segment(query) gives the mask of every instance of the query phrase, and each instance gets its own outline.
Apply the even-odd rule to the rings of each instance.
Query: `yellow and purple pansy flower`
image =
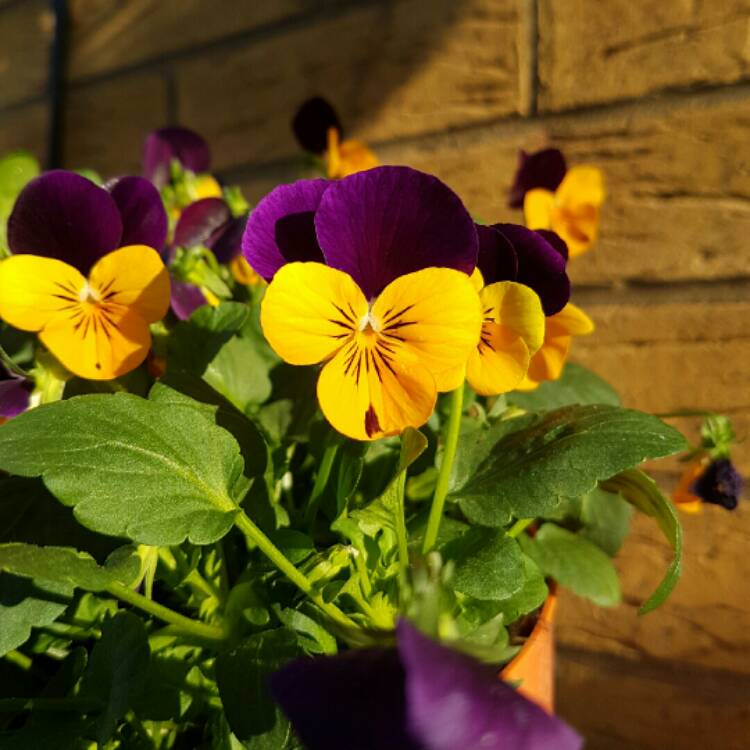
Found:
[[[299,143],[303,149],[322,158],[325,164],[328,178],[338,179],[376,167],[379,163],[374,153],[362,142],[351,139],[343,139],[343,130],[339,117],[330,103],[322,97],[316,96],[303,103],[293,119],[292,128]]]
[[[8,222],[8,242],[12,255],[0,263],[0,317],[15,328],[38,333],[39,339],[71,373],[96,381],[115,378],[137,367],[147,356],[151,341],[149,324],[160,320],[168,310],[170,290],[168,273],[158,253],[166,238],[167,218],[158,192],[151,183],[141,177],[125,177],[115,180],[104,189],[78,174],[57,169],[34,179],[21,191]]]
[[[568,169],[562,154],[558,149],[546,149],[531,155],[521,151],[519,157],[519,165],[509,197],[509,204],[513,207],[523,206],[526,224],[530,229],[551,230],[560,236],[567,245],[571,257],[575,257],[587,251],[595,241],[598,231],[600,209],[605,199],[604,180],[601,170],[591,165],[578,165]]]
[[[704,503],[717,505],[727,510],[733,510],[737,508],[744,484],[743,478],[728,457],[712,458],[704,455],[690,463],[684,472],[677,487],[672,494],[672,499],[680,510],[690,513],[700,513]]]
[[[271,676],[269,682],[271,693],[291,722],[297,734],[308,750],[329,750],[333,748],[366,748],[377,750],[581,750],[583,739],[570,727],[521,695],[515,688],[499,679],[495,668],[428,638],[406,620],[400,620],[396,630],[396,646],[392,648],[355,649],[335,656],[305,657],[292,661]],[[336,720],[320,720],[329,714],[331,706],[337,706]]]
[[[469,360],[467,379],[474,389],[482,395],[494,395],[528,385],[527,371],[537,371],[548,357],[549,337],[554,327],[553,321],[572,305],[568,304],[571,288],[566,270],[567,247],[553,232],[535,231],[514,224],[496,224],[488,226],[477,225],[479,240],[478,266],[484,285],[480,292],[485,316],[482,337],[478,347]]]
[[[338,431],[357,440],[371,440],[425,424],[433,410],[438,392],[455,389],[463,383],[467,359],[479,341],[482,317],[479,298],[469,278],[476,265],[479,244],[474,224],[457,195],[436,178],[406,167],[380,167],[336,181],[306,180],[277,187],[258,204],[249,217],[243,243],[243,253],[253,269],[270,282],[261,307],[261,324],[270,346],[286,361],[300,366],[325,362],[318,381],[318,397],[323,414]]]

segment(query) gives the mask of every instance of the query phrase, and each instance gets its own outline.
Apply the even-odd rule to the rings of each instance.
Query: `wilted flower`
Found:
[[[736,509],[744,484],[742,477],[729,458],[710,459],[706,455],[689,464],[672,496],[675,503],[681,510],[691,513],[700,512],[703,502],[718,505],[728,510]]]
[[[166,217],[158,192],[146,179],[127,176],[113,182],[106,191],[78,174],[55,170],[32,180],[20,194],[8,222],[8,242],[13,255],[0,263],[0,316],[11,325],[22,330],[38,332],[40,340],[70,372],[89,379],[111,379],[134,369],[146,358],[150,345],[149,324],[163,318],[169,303],[169,276],[155,248],[163,246],[167,229]]]
[[[322,157],[325,161],[327,177],[337,179],[378,166],[378,160],[374,153],[362,142],[350,139],[343,140],[343,130],[338,116],[330,103],[321,97],[313,97],[302,104],[292,122],[292,128],[302,148],[309,152]]]
[[[255,271],[271,282],[262,303],[261,322],[270,345],[290,364],[306,365],[326,362],[318,382],[318,396],[323,413],[337,430],[355,439],[374,439],[425,423],[432,412],[438,391],[452,390],[463,383],[466,361],[479,340],[481,325],[480,301],[469,279],[476,264],[478,248],[475,226],[459,198],[435,177],[404,167],[381,167],[336,181],[308,180],[277,187],[251,212],[243,242],[243,253]]]
[[[335,656],[303,659],[292,662],[273,675],[270,681],[271,692],[291,721],[297,734],[308,750],[329,750],[334,747],[352,750],[513,750],[579,750],[583,741],[572,729],[525,698],[512,687],[499,679],[496,670],[428,638],[403,619],[397,627],[397,648],[357,650]]]

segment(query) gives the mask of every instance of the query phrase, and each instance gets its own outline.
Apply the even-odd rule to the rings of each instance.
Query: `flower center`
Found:
[[[365,333],[372,332],[377,333],[381,331],[382,327],[381,321],[374,315],[372,309],[375,301],[374,299],[369,302],[367,314],[363,315],[358,324],[358,331]]]
[[[98,303],[100,301],[100,297],[97,291],[90,286],[88,282],[84,282],[83,286],[80,290],[78,295],[80,302],[94,304]]]

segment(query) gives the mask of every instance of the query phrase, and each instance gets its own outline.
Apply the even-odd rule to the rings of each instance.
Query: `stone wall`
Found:
[[[300,160],[288,123],[298,103],[310,95],[322,93],[336,104],[350,133],[370,142],[385,163],[406,163],[438,174],[463,196],[472,212],[486,220],[520,219],[505,208],[505,196],[519,147],[560,146],[572,163],[593,162],[605,171],[609,188],[598,247],[574,263],[575,300],[593,314],[599,331],[576,346],[575,357],[617,385],[627,405],[662,412],[691,408],[721,410],[733,417],[740,436],[750,435],[750,3],[746,0],[117,0],[71,0],[62,148],[64,166],[90,166],[107,175],[139,170],[140,145],[147,130],[172,121],[196,128],[212,143],[217,172],[242,184],[251,200],[299,173]],[[733,514],[710,508],[702,516],[686,518],[685,576],[667,605],[644,619],[636,615],[639,600],[657,581],[668,551],[649,521],[639,519],[619,561],[626,593],[622,606],[605,612],[567,595],[561,614],[561,712],[587,733],[591,749],[721,747],[730,750],[750,747],[750,511],[745,507]],[[43,0],[0,0],[0,151],[23,146],[43,155],[48,147],[48,60],[55,20]],[[750,474],[750,441],[736,451],[741,469]],[[673,482],[680,467],[671,462],[662,472],[665,485]],[[695,421],[682,419],[679,426],[694,434]]]

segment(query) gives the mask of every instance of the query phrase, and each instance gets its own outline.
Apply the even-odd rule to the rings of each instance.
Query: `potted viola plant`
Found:
[[[433,176],[402,166],[379,166],[367,146],[346,140],[331,105],[316,99],[295,118],[294,130],[325,176],[280,185],[251,209],[239,192],[211,176],[209,147],[195,134],[178,127],[158,131],[147,138],[143,174],[104,182],[91,172],[40,171],[29,157],[15,153],[0,163],[3,259],[0,263],[1,355],[7,374],[0,386],[0,690],[0,746],[27,748],[402,748],[411,750],[580,748],[582,738],[553,715],[551,629],[557,585],[609,607],[621,596],[613,558],[625,535],[633,508],[654,518],[676,554],[658,589],[644,599],[644,613],[664,602],[679,576],[681,537],[676,512],[640,464],[689,449],[683,436],[655,416],[622,407],[615,392],[596,375],[566,362],[572,338],[593,331],[589,317],[570,302],[567,258],[593,242],[603,192],[597,170],[573,167],[550,179],[544,157],[524,156],[511,196],[526,208],[527,225],[475,223],[456,193]],[[705,446],[692,459],[728,461],[728,432]]]

